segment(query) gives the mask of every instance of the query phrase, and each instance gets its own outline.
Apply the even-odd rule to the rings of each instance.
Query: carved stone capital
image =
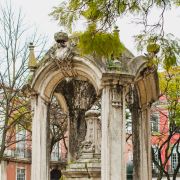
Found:
[[[112,86],[119,85],[124,86],[126,83],[126,85],[132,82],[134,77],[133,75],[128,74],[124,74],[112,72],[105,72],[107,73],[103,73],[102,80],[102,86]]]
[[[35,91],[30,85],[31,84],[26,84],[22,87],[21,91],[25,97],[27,96],[31,96],[31,98],[36,97],[38,94],[39,93]]]

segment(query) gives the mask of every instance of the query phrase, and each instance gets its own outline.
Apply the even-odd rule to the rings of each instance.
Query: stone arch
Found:
[[[57,85],[61,83],[61,81],[68,77],[77,78],[83,79],[89,81],[93,86],[95,90],[97,95],[101,93],[101,83],[102,73],[103,69],[95,62],[90,59],[91,58],[77,56],[73,56],[72,58],[64,61],[62,60],[60,61],[66,64],[69,60],[72,64],[72,68],[65,71],[59,67],[54,59],[50,57],[48,59],[44,59],[39,66],[33,75],[33,79],[31,85],[33,92],[32,102],[34,110],[33,125],[33,132],[32,136],[33,140],[32,145],[33,146],[32,153],[32,179],[49,179],[49,165],[48,142],[47,144],[48,136],[48,132],[47,128],[48,124],[47,120],[48,116],[48,112],[49,104],[51,101],[52,96]],[[67,105],[63,96],[59,94],[58,99],[65,110],[68,110]]]
[[[72,59],[73,67],[74,68],[65,73],[60,69],[59,69],[57,65],[53,59],[45,60],[47,61],[46,63],[42,63],[40,67],[37,70],[34,76],[33,81],[31,85],[32,89],[46,102],[49,103],[51,100],[54,91],[59,84],[67,77],[78,78],[89,81],[93,86],[96,92],[96,95],[99,95],[101,92],[101,83],[102,69],[100,69],[97,63],[86,57],[74,56]],[[68,109],[66,101],[62,94],[57,94],[57,96],[59,100],[60,105],[66,109],[67,112],[69,110]],[[70,152],[68,152],[68,159],[71,157]],[[70,120],[67,121],[69,121],[68,126],[70,130]]]
[[[63,112],[68,112],[68,107],[66,101],[64,97],[61,93],[54,93],[55,98],[56,97],[59,104],[62,109]]]
[[[39,94],[44,100],[49,101],[55,88],[63,79],[67,77],[56,65],[56,64],[53,60],[49,59],[49,62],[48,62],[38,69],[38,71],[36,72],[31,86],[34,91]],[[73,67],[72,71],[67,72],[69,77],[80,77],[87,79],[94,87],[96,91],[97,95],[99,95],[101,90],[101,85],[102,69],[99,68],[97,64],[88,58],[84,57],[75,56],[72,60],[73,62]]]
[[[129,62],[129,67],[131,72],[134,76],[133,84],[135,88],[137,91],[139,106],[142,107],[148,105],[148,104],[157,100],[159,95],[159,81],[157,71],[155,67],[149,67],[148,65],[148,61],[147,57],[143,56],[139,56],[134,58]]]
[[[133,94],[133,102],[131,110],[132,116],[132,128],[133,150],[133,156],[134,170],[134,174],[133,178],[139,180],[144,179],[151,180],[152,178],[152,172],[147,169],[151,169],[151,141],[150,136],[151,138],[150,116],[150,112],[151,104],[157,100],[159,96],[159,84],[158,75],[156,69],[152,67],[148,67],[146,59],[142,57],[135,59],[137,60],[133,63],[137,63],[139,67],[137,69],[135,73],[134,85]]]
[[[48,138],[48,125],[47,121],[48,117],[48,109],[51,98],[56,87],[67,78],[79,78],[82,80],[88,81],[94,88],[95,95],[100,95],[102,91],[101,102],[102,139],[101,154],[101,180],[117,179],[122,180],[126,179],[126,169],[124,153],[125,151],[125,140],[126,136],[125,131],[125,97],[128,86],[135,90],[137,97],[133,97],[137,100],[139,106],[135,106],[135,100],[132,106],[136,116],[134,128],[136,132],[134,139],[138,141],[137,146],[135,147],[137,159],[137,164],[134,175],[134,180],[151,180],[151,173],[150,164],[151,160],[150,156],[149,131],[148,116],[149,114],[150,104],[157,99],[158,93],[158,88],[157,75],[156,71],[146,71],[148,70],[153,70],[147,66],[148,61],[146,57],[140,56],[135,58],[131,57],[124,58],[123,56],[113,62],[112,68],[102,59],[97,60],[97,59],[91,56],[81,57],[74,47],[74,50],[69,41],[66,34],[63,40],[64,33],[58,32],[55,39],[57,43],[51,48],[40,63],[37,69],[33,67],[36,71],[34,73],[31,85],[32,91],[32,103],[34,109],[32,143],[32,180],[49,180],[49,161],[48,146],[47,142]],[[85,161],[83,172],[88,172],[81,178],[91,175],[92,167],[88,167]],[[60,95],[59,99],[64,109],[68,109],[64,98]],[[76,165],[72,164],[72,168],[68,169],[71,171]],[[93,146],[91,147],[93,151]]]
[[[141,107],[148,105],[148,104],[153,102],[157,100],[159,95],[158,76],[157,72],[155,71],[152,73],[146,74],[144,77],[139,79],[136,83],[136,87],[138,91],[139,99],[139,103]]]

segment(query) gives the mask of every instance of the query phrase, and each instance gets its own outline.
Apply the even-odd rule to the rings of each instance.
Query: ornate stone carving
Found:
[[[122,106],[122,100],[120,96],[119,95],[123,88],[123,87],[119,85],[115,85],[112,89],[112,99],[111,104],[112,102],[112,107],[117,108],[121,108]]]
[[[85,141],[82,142],[81,152],[84,153],[91,153],[100,154],[101,142],[101,131],[100,120],[99,115],[100,117],[100,111],[99,111],[97,106],[93,106],[92,108],[85,113],[85,117],[87,128],[86,134]]]
[[[51,57],[56,63],[60,70],[61,69],[63,71],[67,71],[72,70],[73,66],[72,62],[72,58],[74,55],[73,49],[74,45],[68,41],[69,39],[67,34],[63,32],[57,32],[59,33],[55,33],[54,38],[56,42],[56,48],[55,52],[51,53]]]
[[[127,94],[126,94],[125,98],[126,102],[129,107],[133,105],[134,101],[133,93],[134,89],[134,87],[131,83],[131,85],[129,85]]]
[[[94,153],[95,151],[95,146],[92,141],[91,141],[86,140],[82,142],[81,145],[81,150],[82,148],[81,152],[84,153]]]

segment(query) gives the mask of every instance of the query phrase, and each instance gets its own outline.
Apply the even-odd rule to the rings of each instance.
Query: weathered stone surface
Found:
[[[83,93],[87,91],[81,89],[84,85],[78,87],[82,90],[75,92],[68,86],[63,86],[60,92],[64,97],[68,108],[70,127],[69,131],[70,137],[69,139],[70,143],[69,148],[73,158],[75,153],[78,153],[81,142],[85,139],[87,140],[85,145],[90,146],[90,151],[83,152],[81,158],[76,162],[70,164],[65,173],[69,180],[81,179],[82,180],[92,179],[113,180],[126,180],[125,145],[125,96],[128,88],[132,90],[136,89],[136,99],[131,98],[128,102],[134,107],[134,133],[133,131],[135,155],[134,162],[135,167],[134,180],[151,180],[151,164],[149,135],[149,108],[152,102],[156,100],[159,94],[157,73],[155,69],[147,66],[147,57],[141,56],[134,58],[132,54],[127,51],[115,63],[119,68],[112,70],[107,68],[107,64],[105,59],[99,59],[90,55],[82,57],[73,49],[67,35],[62,33],[55,34],[56,43],[48,52],[39,64],[33,76],[31,87],[33,93],[32,104],[34,110],[33,125],[32,129],[33,133],[32,167],[32,171],[31,180],[49,180],[49,165],[48,148],[47,144],[48,140],[48,104],[58,84],[62,85],[67,78],[84,81],[92,85],[91,90],[87,93],[93,93],[93,99],[84,98]],[[98,147],[96,139],[100,139],[100,129],[97,133],[97,117],[93,119],[93,127],[88,128],[88,132],[86,135],[85,113],[91,106],[96,98],[102,96],[101,111],[102,134],[101,149],[101,167],[100,164],[100,146]],[[90,111],[86,118],[91,118],[91,115],[96,112]],[[80,103],[77,99],[81,94]],[[96,133],[89,132],[96,129]],[[70,96],[67,96],[68,92]]]
[[[47,142],[48,136],[48,117],[47,119],[48,111],[48,103],[43,100],[40,96],[34,96],[32,103],[32,106],[34,111],[34,115],[32,125],[32,130],[33,128],[32,135],[32,140],[33,138],[32,145],[32,164],[31,179],[34,180],[38,180],[36,179],[43,180],[49,180],[49,157],[48,140]]]
[[[28,68],[32,71],[34,71],[37,67],[37,61],[35,57],[34,51],[34,47],[33,43],[30,43],[29,46],[29,51],[30,51],[29,55]]]
[[[100,112],[94,105],[92,108],[85,113],[86,126],[87,126],[86,136],[84,141],[83,143],[87,142],[91,142],[94,147],[93,148],[93,153],[98,154],[100,154],[101,150],[101,122],[99,118],[100,114]],[[85,151],[84,152],[82,148],[82,153],[87,151]]]
[[[54,38],[57,43],[60,43],[62,41],[67,42],[69,38],[68,39],[68,34],[63,32],[58,32],[54,34]]]
[[[0,163],[0,180],[7,180],[7,168],[6,170],[7,166],[7,161],[3,161],[3,159]]]
[[[126,179],[126,170],[125,155],[124,157],[125,151],[125,109],[124,88],[122,87],[117,84],[113,86],[109,85],[104,86],[102,97],[102,134],[101,155],[101,176],[103,180],[113,180],[115,179],[122,180]]]
[[[65,171],[63,171],[63,173],[68,180],[74,180],[76,178],[80,180],[86,180],[90,179],[94,180],[95,179],[100,180],[101,178],[101,172],[100,157],[96,158],[97,157],[92,155],[94,154],[90,153],[89,154],[89,158],[80,158],[77,162],[69,164]]]
[[[69,112],[69,127],[70,125],[69,139],[70,143],[69,148],[69,152],[71,155],[71,159],[68,161],[72,161],[78,159],[80,155],[80,151],[79,147],[80,147],[82,141],[84,141],[86,133],[85,114],[85,113],[92,105],[95,102],[96,98],[96,93],[94,87],[88,82],[83,80],[75,79],[74,80],[73,78],[68,81],[64,80],[56,87],[55,91],[59,93],[59,92],[63,94],[67,104]]]
[[[87,127],[85,139],[81,144],[81,155],[79,159],[73,163],[69,164],[69,165],[64,172],[65,177],[70,180],[75,178],[79,178],[81,180],[90,179],[94,180],[95,179],[99,180],[101,179],[100,154],[99,144],[100,144],[99,126],[98,124],[100,112],[93,107],[85,113],[86,125]]]

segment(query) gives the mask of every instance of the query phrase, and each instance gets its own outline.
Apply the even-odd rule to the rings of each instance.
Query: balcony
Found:
[[[169,175],[173,175],[174,174],[174,170],[175,170],[173,166],[171,165],[167,165],[166,167],[166,171],[168,171]],[[158,167],[157,169],[154,165],[152,171],[153,177],[157,177],[157,175],[159,172]],[[178,178],[180,175],[180,168],[178,172]]]
[[[7,149],[4,154],[4,158],[6,159],[13,160],[13,159],[16,160],[22,161],[20,160],[30,161],[31,159],[31,150],[17,148],[15,149]],[[54,162],[60,162],[65,163],[67,160],[67,154],[62,154],[62,156],[56,152],[52,152],[51,157],[51,161]]]
[[[15,149],[7,149],[5,152],[4,156],[7,157],[11,158],[24,159],[31,159],[31,150],[17,148]]]

